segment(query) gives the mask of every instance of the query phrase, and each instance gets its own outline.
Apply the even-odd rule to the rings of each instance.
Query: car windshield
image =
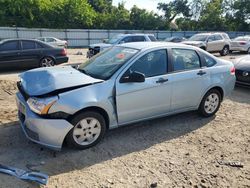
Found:
[[[130,48],[120,47],[115,47],[117,46],[110,48],[98,54],[86,62],[82,64],[78,67],[78,70],[92,77],[99,79],[107,80],[108,79],[125,63],[136,54],[139,50]]]
[[[249,41],[250,37],[238,37],[233,40],[237,41]]]
[[[209,35],[201,35],[197,34],[199,35],[195,35],[189,38],[189,41],[206,41]]]
[[[115,44],[121,39],[122,35],[115,35],[115,36],[108,40],[107,41],[106,43],[111,44]]]

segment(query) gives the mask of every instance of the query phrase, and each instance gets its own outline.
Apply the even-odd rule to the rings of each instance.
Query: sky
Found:
[[[166,2],[164,3],[171,1],[169,0],[113,0],[113,5],[117,6],[119,2],[120,2],[124,1],[125,3],[125,8],[130,10],[133,6],[134,5],[135,5],[140,8],[147,9],[149,11],[154,11],[156,13],[160,12],[157,9],[157,4],[161,2]]]

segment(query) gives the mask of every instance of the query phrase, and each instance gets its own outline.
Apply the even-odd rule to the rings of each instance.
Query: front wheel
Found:
[[[104,117],[100,114],[96,112],[84,112],[75,116],[71,121],[71,122],[74,126],[71,131],[67,134],[66,140],[69,145],[69,146],[74,147],[78,149],[86,149],[95,145],[103,138],[106,131],[106,125]]]
[[[199,107],[199,113],[203,116],[208,117],[212,116],[219,110],[222,98],[222,97],[219,91],[215,89],[211,89],[213,90],[208,91],[204,97],[203,98]]]
[[[225,46],[220,52],[221,57],[222,56],[225,56],[229,54],[229,50],[230,51],[228,46]]]

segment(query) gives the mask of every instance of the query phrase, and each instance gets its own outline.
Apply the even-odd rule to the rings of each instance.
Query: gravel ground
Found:
[[[21,130],[16,117],[15,93],[18,71],[9,73],[1,73],[0,80],[0,163],[26,169],[28,165],[34,165],[34,168],[50,175],[49,183],[46,187],[53,188],[76,187],[140,187],[202,187],[250,187],[250,89],[236,87],[231,96],[225,99],[220,109],[215,117],[205,119],[198,116],[196,112],[190,112],[164,118],[139,123],[110,131],[102,142],[95,147],[82,151],[72,150],[66,147],[60,152],[55,152],[43,148],[27,140]],[[0,174],[0,188],[25,187],[40,187],[36,184],[21,181],[14,178]],[[68,51],[70,58],[70,63],[84,62],[86,50],[76,49]],[[219,163],[224,162],[240,162],[244,168],[234,167]],[[73,55],[79,50],[85,55]],[[236,54],[225,58],[233,58],[241,54]]]

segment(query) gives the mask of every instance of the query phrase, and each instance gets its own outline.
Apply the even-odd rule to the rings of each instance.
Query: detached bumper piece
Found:
[[[45,185],[47,184],[49,176],[45,174],[37,172],[27,171],[20,169],[12,167],[5,166],[0,164],[0,173],[2,173],[13,176],[22,180],[31,181],[33,181],[40,184]]]

